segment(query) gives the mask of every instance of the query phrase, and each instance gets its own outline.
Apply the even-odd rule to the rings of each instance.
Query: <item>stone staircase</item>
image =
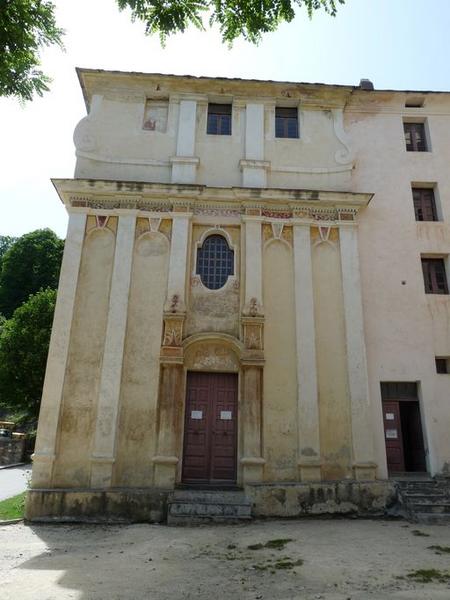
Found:
[[[234,524],[251,521],[252,517],[252,506],[242,490],[208,490],[180,489],[174,491],[168,498],[168,510],[167,525],[192,525],[218,523],[225,523]]]
[[[450,523],[450,481],[443,479],[425,479],[423,480],[403,480],[397,481],[398,494],[401,507],[405,517],[415,522],[430,523]]]

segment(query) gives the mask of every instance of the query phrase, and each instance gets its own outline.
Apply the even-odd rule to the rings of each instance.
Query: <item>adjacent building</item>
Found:
[[[257,514],[282,514],[287,501],[292,515],[303,491],[368,495],[381,507],[391,493],[390,481],[401,473],[450,474],[450,300],[448,283],[450,244],[450,97],[449,93],[375,90],[369,80],[350,86],[164,75],[79,69],[78,73],[88,113],[75,128],[76,166],[74,179],[54,179],[54,185],[70,216],[43,395],[28,510],[30,518],[134,514],[161,520],[168,494],[178,485],[243,487],[255,504]]]

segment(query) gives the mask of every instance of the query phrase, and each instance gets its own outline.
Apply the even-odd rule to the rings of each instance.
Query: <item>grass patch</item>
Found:
[[[282,538],[278,539],[268,540],[265,544],[260,543],[254,544],[247,546],[247,549],[252,550],[259,550],[264,548],[281,550],[285,548],[286,544],[293,540],[290,538]]]
[[[439,554],[450,554],[450,546],[445,546],[435,545],[431,545],[433,546],[429,546],[428,549],[435,550],[436,553]]]
[[[441,583],[445,583],[450,581],[450,573],[445,572],[434,569],[420,569],[415,571],[411,572],[406,575],[409,579],[412,579],[417,582],[424,583],[428,583],[436,581]]]
[[[411,531],[412,534],[419,537],[430,537],[430,534],[423,532],[419,530],[416,529]]]
[[[297,566],[299,566],[303,565],[303,560],[299,559],[295,561],[288,559],[284,559],[286,560],[280,560],[276,562],[275,562],[273,566],[277,569],[291,569]]]
[[[22,518],[24,517],[26,491],[18,495],[0,502],[0,520],[8,520]]]

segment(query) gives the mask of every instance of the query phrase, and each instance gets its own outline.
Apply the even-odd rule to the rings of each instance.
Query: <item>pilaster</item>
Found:
[[[355,479],[375,479],[377,465],[374,462],[374,453],[372,431],[370,424],[370,412],[368,388],[368,381],[364,333],[362,299],[357,232],[355,223],[340,224],[340,247],[344,305],[345,327],[348,368],[348,376],[352,422],[353,466]]]
[[[240,160],[240,165],[242,172],[242,185],[245,187],[266,187],[267,183],[266,171],[270,167],[270,163],[264,160],[264,104],[260,103],[246,103],[246,110],[245,147],[245,160]]]
[[[243,218],[245,226],[245,285],[244,314],[254,316],[257,314],[262,314],[262,218],[258,215],[253,216],[247,215]]]
[[[86,224],[86,214],[74,211],[69,213],[69,222],[60,274],[59,285],[54,316],[42,396],[35,451],[33,461],[32,487],[50,487],[56,448],[57,434],[68,355],[71,328]]]
[[[136,211],[131,211],[127,214],[120,214],[119,218],[110,293],[110,298],[102,368],[100,378],[99,393],[93,453],[91,459],[91,486],[95,488],[110,488],[114,461],[118,411],[120,396],[122,368],[132,264],[136,219]]]
[[[317,374],[314,305],[311,253],[310,222],[298,224],[294,224],[293,231],[294,261],[294,280],[296,323],[297,371],[297,390],[298,398],[297,403],[298,433],[298,458],[299,476],[302,481],[321,480],[320,433]]]
[[[179,116],[176,151],[176,157],[171,157],[172,171],[172,183],[178,183],[193,184],[196,180],[196,170],[199,162],[198,158],[194,156],[195,146],[196,124],[196,115],[197,101],[192,99],[180,100],[179,107]]]
[[[184,213],[173,213],[171,243],[169,263],[168,284],[167,298],[165,308],[166,312],[186,312],[185,299],[187,268],[191,213]]]

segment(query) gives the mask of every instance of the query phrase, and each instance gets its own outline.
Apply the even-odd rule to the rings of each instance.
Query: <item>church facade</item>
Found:
[[[253,500],[257,515],[300,514],[300,494],[324,491],[337,507],[340,493],[363,498],[381,508],[388,501],[396,475],[408,473],[450,474],[450,365],[450,299],[448,291],[450,240],[450,99],[448,94],[374,90],[366,79],[358,87],[83,70],[78,71],[88,113],[75,128],[76,166],[74,179],[54,179],[55,189],[70,215],[46,374],[27,511],[30,519],[133,515],[161,521],[169,493],[178,486],[243,488]]]

